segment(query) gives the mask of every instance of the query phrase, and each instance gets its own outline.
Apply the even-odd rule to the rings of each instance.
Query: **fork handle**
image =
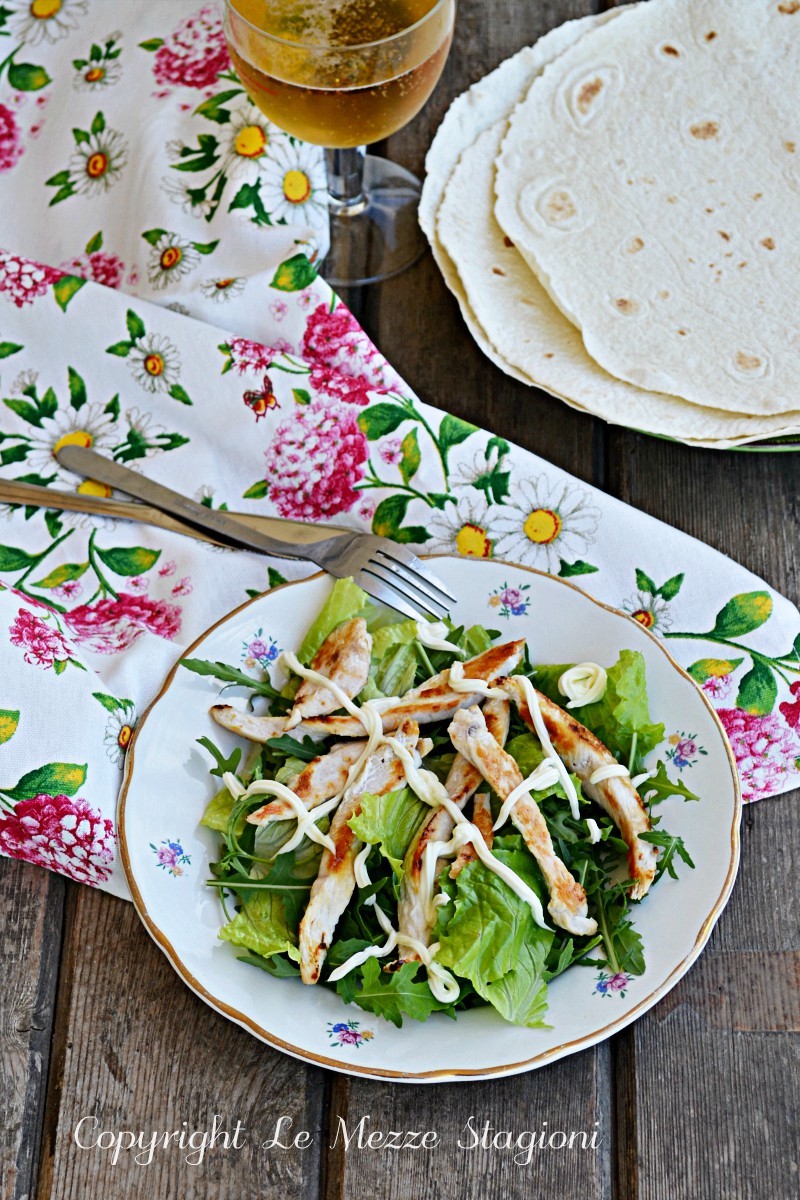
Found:
[[[96,480],[136,498],[156,508],[174,515],[202,529],[213,533],[226,542],[279,557],[317,560],[310,552],[318,546],[300,546],[273,538],[228,516],[223,512],[209,508],[165,486],[150,480],[90,449],[69,444],[56,452],[57,459],[65,467],[76,474]]]

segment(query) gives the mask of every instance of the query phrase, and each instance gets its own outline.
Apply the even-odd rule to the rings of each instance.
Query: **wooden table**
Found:
[[[786,796],[745,810],[741,874],[734,895],[698,964],[652,1012],[606,1043],[533,1073],[495,1082],[419,1087],[375,1083],[327,1073],[274,1052],[211,1011],[185,988],[143,928],[131,905],[19,862],[0,861],[0,1197],[4,1200],[127,1200],[132,1197],[286,1200],[414,1200],[479,1196],[488,1200],[789,1200],[800,1193],[797,1150],[798,1044],[798,851],[797,797]],[[797,597],[800,556],[796,536],[798,458],[793,455],[724,454],[696,451],[604,425],[506,377],[483,357],[471,340],[430,256],[390,283],[346,297],[386,355],[423,398],[525,446],[576,475],[730,554],[789,596]],[[461,0],[456,40],[441,84],[424,112],[388,145],[388,155],[421,173],[426,150],[451,98],[506,57],[560,22],[607,6],[583,0]],[[72,1134],[81,1117],[97,1117],[97,1130],[163,1131],[209,1127],[215,1113],[249,1131],[241,1151],[211,1152],[200,1167],[187,1166],[178,1150],[157,1152],[151,1166],[77,1148]],[[500,1129],[600,1130],[598,1150],[540,1151],[528,1167],[516,1165],[508,1152],[460,1150],[456,1143],[469,1116]],[[365,1115],[377,1129],[438,1130],[442,1144],[433,1151],[330,1149],[342,1116],[351,1130]],[[261,1148],[282,1113],[315,1137],[305,1151]]]

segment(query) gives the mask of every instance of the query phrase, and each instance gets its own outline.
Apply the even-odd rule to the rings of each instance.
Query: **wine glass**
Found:
[[[332,286],[351,286],[379,281],[397,274],[415,262],[426,247],[416,218],[421,184],[411,172],[385,159],[365,153],[365,144],[379,141],[406,125],[426,103],[442,72],[452,40],[456,0],[225,0],[225,33],[236,72],[254,103],[281,129],[301,139],[325,147],[328,182],[331,244],[322,272]]]

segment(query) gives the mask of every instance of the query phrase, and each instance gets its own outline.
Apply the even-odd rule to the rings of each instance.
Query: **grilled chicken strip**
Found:
[[[540,867],[550,894],[548,909],[556,925],[575,935],[582,936],[596,933],[597,923],[589,917],[585,891],[555,852],[547,825],[533,797],[524,793],[512,809],[511,818]],[[458,751],[475,766],[503,801],[523,782],[523,777],[514,759],[499,746],[488,730],[481,710],[476,705],[457,712],[449,728],[451,740]]]
[[[446,842],[451,838],[454,826],[453,819],[445,808],[437,807],[432,813],[412,842],[406,854],[398,911],[399,931],[429,945],[435,917],[430,908],[431,897],[427,893],[424,885],[423,864],[426,848],[431,842]],[[444,783],[449,797],[461,810],[483,781],[480,771],[458,753]],[[507,737],[510,718],[510,702],[491,698],[484,705],[484,715],[487,727],[499,745],[504,745]],[[419,961],[419,956],[407,946],[400,954],[400,962]],[[437,878],[443,866],[442,860],[437,860],[435,872]]]
[[[309,810],[332,798],[344,790],[350,768],[357,762],[366,744],[366,740],[356,740],[336,744],[327,754],[316,757],[302,769],[289,786]],[[257,825],[265,824],[270,821],[291,818],[293,810],[290,805],[278,796],[247,817],[248,822]]]
[[[488,848],[491,849],[494,835],[491,805],[488,794],[479,792],[474,796],[473,805],[472,822],[480,831]],[[459,851],[449,873],[450,879],[456,879],[465,866],[477,859],[477,853],[472,843],[468,842]]]
[[[562,708],[537,691],[537,696],[545,727],[555,750],[568,769],[580,778],[583,792],[600,805],[616,824],[628,848],[628,875],[635,882],[629,893],[632,899],[641,899],[647,892],[655,876],[657,851],[652,844],[641,841],[639,835],[650,830],[650,821],[641,798],[628,777],[613,777],[595,784],[589,783],[590,777],[599,767],[617,765],[617,761],[595,735]],[[523,720],[535,734],[535,727],[519,680],[511,677],[504,685],[516,703]]]
[[[382,745],[367,761],[361,773],[336,811],[328,833],[336,847],[332,853],[327,847],[323,850],[318,876],[312,887],[309,902],[299,927],[300,972],[303,983],[314,984],[318,981],[323,963],[337,924],[351,897],[355,886],[354,861],[363,844],[348,825],[349,820],[360,812],[361,797],[366,793],[383,795],[401,786],[405,778],[404,767],[390,746]],[[411,751],[415,750],[419,737],[419,725],[414,721],[406,719],[397,731],[396,738]]]
[[[397,728],[404,719],[410,718],[422,724],[445,719],[459,708],[482,701],[482,697],[476,694],[466,694],[449,688],[449,667],[407,693],[383,714],[383,732],[389,732]],[[479,679],[491,683],[505,676],[517,666],[522,658],[525,643],[522,639],[493,647],[463,664],[465,677]],[[358,736],[362,728],[357,718],[346,715],[305,719],[302,728],[313,734],[328,734],[339,737]]]
[[[310,664],[310,668],[335,683],[351,699],[357,696],[367,682],[372,649],[372,639],[363,618],[353,618],[334,629],[323,642]],[[286,722],[285,729],[290,731],[306,717],[314,717],[331,713],[342,706],[335,693],[321,684],[308,680],[303,680],[296,694],[294,704]]]
[[[219,725],[253,742],[265,743],[272,738],[279,737],[285,730],[287,717],[258,716],[243,712],[230,705],[218,704],[211,707],[209,711],[212,718]],[[300,733],[300,729],[296,727],[294,734]]]

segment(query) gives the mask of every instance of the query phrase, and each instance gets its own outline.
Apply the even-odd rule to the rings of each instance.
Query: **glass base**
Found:
[[[388,160],[367,154],[364,161],[363,195],[353,202],[343,203],[330,198],[330,248],[321,268],[321,275],[333,287],[350,287],[379,282],[399,274],[418,260],[428,246],[418,224],[418,206],[421,189],[420,181],[408,170]]]

